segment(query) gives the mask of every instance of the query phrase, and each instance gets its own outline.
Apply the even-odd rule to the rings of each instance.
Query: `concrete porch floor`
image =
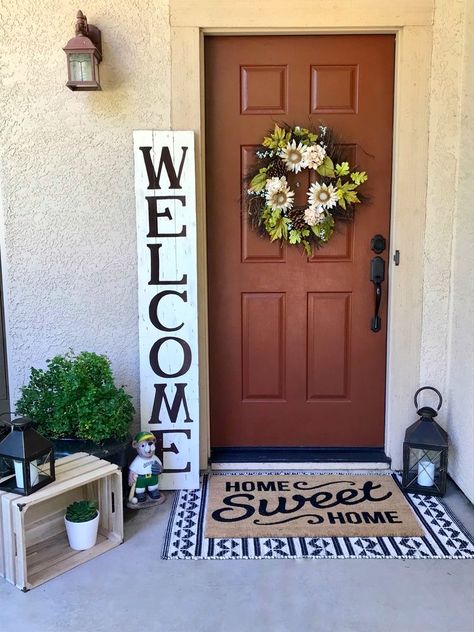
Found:
[[[123,545],[27,593],[21,592],[0,578],[0,631],[5,632],[89,632],[127,631],[168,632],[410,632],[474,632],[474,560],[249,560],[227,561],[162,561],[160,551],[171,503],[169,497],[163,506],[126,514],[126,540]],[[474,534],[474,508],[453,483],[449,483],[445,501],[470,532]]]

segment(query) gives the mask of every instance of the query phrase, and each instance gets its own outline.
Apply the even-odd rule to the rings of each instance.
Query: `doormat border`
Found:
[[[202,475],[200,490],[176,491],[165,535],[161,558],[167,560],[178,559],[211,560],[266,559],[459,559],[474,559],[474,539],[446,505],[436,497],[404,493],[401,486],[401,473],[384,471],[379,473],[369,472],[374,476],[391,475],[404,495],[407,501],[425,530],[424,537],[332,537],[218,538],[210,539],[204,538],[204,524],[206,505],[207,494],[209,474]],[[254,475],[271,475],[310,474],[314,476],[326,475],[330,472],[284,471],[276,472],[252,471]],[[212,476],[239,475],[249,475],[250,472],[213,472]],[[367,472],[351,472],[350,476],[367,475]],[[348,473],[333,471],[334,475]]]

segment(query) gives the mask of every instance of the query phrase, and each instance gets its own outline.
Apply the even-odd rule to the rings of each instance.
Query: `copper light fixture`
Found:
[[[69,40],[67,44],[63,49],[67,55],[68,75],[68,80],[66,84],[73,91],[79,90],[83,91],[90,90],[101,90],[99,75],[99,64],[102,60],[101,37],[101,33],[99,29],[93,25],[87,23],[87,18],[79,9],[77,16],[75,31],[76,33],[75,37]]]

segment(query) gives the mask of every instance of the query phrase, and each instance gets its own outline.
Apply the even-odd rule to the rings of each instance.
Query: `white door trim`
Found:
[[[342,0],[332,3],[322,0],[299,0],[297,11],[288,11],[288,5],[280,0],[260,0],[258,12],[249,8],[256,4],[251,0],[227,3],[220,0],[170,0],[171,40],[171,113],[172,129],[194,130],[196,135],[196,155],[199,316],[200,375],[200,454],[201,468],[206,468],[209,455],[209,405],[205,182],[204,75],[203,35],[362,33],[394,33],[396,37],[396,76],[395,80],[391,231],[391,247],[388,259],[390,266],[390,286],[388,312],[386,422],[385,435],[385,451],[392,459],[392,467],[401,468],[404,430],[412,419],[412,395],[419,382],[422,319],[423,255],[428,167],[429,90],[430,84],[433,11],[433,0],[379,0],[375,3],[370,0]],[[393,256],[396,249],[402,254],[400,266],[394,267]]]

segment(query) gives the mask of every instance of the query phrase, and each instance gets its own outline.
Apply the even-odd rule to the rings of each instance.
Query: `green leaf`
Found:
[[[327,154],[323,162],[317,169],[317,171],[321,176],[326,177],[335,177],[334,165],[332,160]]]
[[[355,191],[348,191],[345,195],[344,197],[347,203],[360,203],[360,201]]]
[[[273,149],[284,148],[291,139],[291,131],[286,133],[285,129],[281,128],[276,124],[273,133],[269,136],[264,137],[262,144],[266,147]]]
[[[301,242],[302,236],[301,238],[301,233],[299,230],[293,229],[289,231],[289,236],[288,240],[290,244],[296,244]]]
[[[270,221],[266,227],[267,231],[270,236],[272,242],[278,239],[282,239],[286,240],[288,237],[288,225],[291,221],[287,218],[283,217],[279,217],[276,219]]]
[[[356,186],[358,186],[368,180],[368,177],[365,171],[362,172],[354,172],[350,174],[351,179],[352,179]]]
[[[337,185],[337,195],[339,200],[339,204],[342,208],[346,208],[345,203],[349,203],[350,204],[355,203],[359,203],[360,201],[355,190],[358,186],[348,181],[342,184],[339,178]]]
[[[321,240],[325,242],[329,241],[334,231],[334,219],[331,215],[327,215],[324,221],[316,225],[312,226],[313,233]]]
[[[267,176],[266,177],[267,168],[261,168],[258,173],[252,179],[250,185],[250,189],[256,193],[258,193],[264,189],[266,184]]]
[[[275,210],[271,210],[271,213],[270,218],[271,216],[272,225],[275,225],[277,221],[281,218],[281,209],[273,209]]]
[[[301,142],[304,146],[309,146],[315,143],[318,137],[317,135],[311,132],[306,128],[302,128],[295,127],[293,130],[293,134],[296,138],[294,139],[298,142]]]
[[[350,171],[350,167],[348,162],[343,162],[340,164],[336,164],[335,171],[337,176],[343,176],[348,175]]]
[[[309,241],[305,240],[303,240],[302,243],[304,247],[305,252],[307,256],[312,256],[313,253],[312,248],[312,247]]]

